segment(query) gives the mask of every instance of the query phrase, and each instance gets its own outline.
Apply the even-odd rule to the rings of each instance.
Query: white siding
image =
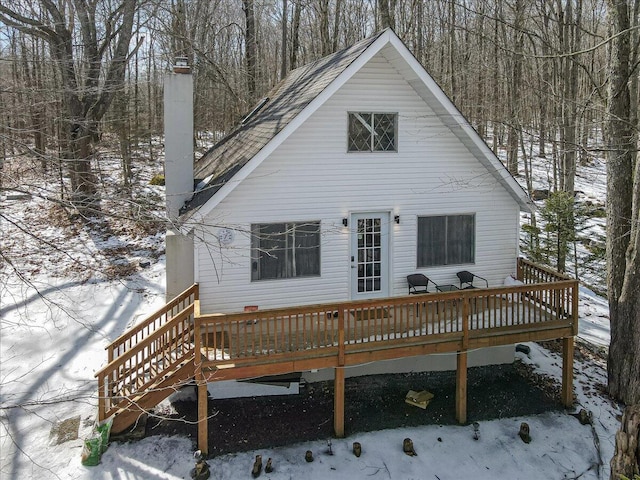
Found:
[[[507,275],[514,273],[517,253],[519,207],[510,195],[464,147],[382,55],[378,54],[322,106],[279,147],[210,214],[204,227],[197,229],[198,247],[198,278],[203,312],[224,312],[241,311],[245,305],[257,305],[261,308],[349,300],[350,294],[349,229],[342,226],[342,220],[351,213],[381,211],[400,216],[400,225],[391,224],[390,253],[391,295],[407,294],[406,275],[420,271],[438,283],[457,283],[455,271],[467,269],[487,278],[491,286],[499,286]],[[248,231],[252,223],[307,221],[322,221],[321,277],[257,281],[251,282],[250,242]],[[418,215],[476,213],[476,261],[474,265],[453,266],[416,269],[416,229]],[[398,153],[346,153],[348,111],[398,112]],[[215,237],[217,224],[238,229],[230,246],[221,247]]]

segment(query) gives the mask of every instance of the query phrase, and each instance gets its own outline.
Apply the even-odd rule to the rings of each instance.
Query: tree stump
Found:
[[[616,434],[615,448],[614,455],[610,463],[611,469],[611,473],[610,480],[620,480],[620,475],[623,475],[630,479],[634,479],[634,475],[640,474],[640,404],[626,407],[623,415],[620,428]]]

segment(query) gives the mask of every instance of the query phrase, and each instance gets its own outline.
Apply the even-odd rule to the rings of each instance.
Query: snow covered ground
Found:
[[[104,346],[128,325],[154,310],[163,302],[164,262],[162,258],[147,270],[126,280],[79,283],[40,275],[29,288],[21,282],[2,280],[2,336],[0,355],[2,359],[1,440],[0,474],[6,479],[187,479],[193,464],[192,439],[153,436],[137,442],[111,444],[98,467],[83,467],[80,461],[83,437],[89,435],[96,415],[96,384],[92,376],[105,362]],[[480,424],[480,440],[474,441],[471,426],[428,426],[367,433],[333,441],[333,456],[328,455],[326,441],[311,442],[278,449],[225,455],[209,460],[215,479],[249,478],[254,455],[274,458],[275,471],[264,478],[350,479],[371,477],[399,479],[496,478],[527,479],[598,478],[598,454],[590,427],[582,425],[569,414],[551,413],[534,417],[502,419]],[[606,383],[605,365],[590,361],[575,365],[578,406],[593,412],[595,430],[599,436],[603,478],[608,477],[606,465],[613,454],[618,408],[598,393],[597,386]],[[608,343],[608,323],[606,301],[583,289],[580,301],[580,338],[603,345]],[[533,364],[538,371],[560,379],[561,357],[535,344],[529,356],[520,355],[523,361]],[[52,446],[50,431],[53,423],[73,416],[81,415],[80,438]],[[533,440],[530,444],[523,443],[516,434],[522,420],[530,423]],[[402,451],[402,441],[406,436],[413,439],[418,456],[409,458]],[[364,453],[358,459],[350,452],[353,441],[362,443]],[[313,450],[315,457],[313,464],[304,461],[305,450]]]

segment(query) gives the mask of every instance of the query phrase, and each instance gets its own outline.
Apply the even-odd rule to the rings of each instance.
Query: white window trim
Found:
[[[466,212],[462,213],[433,214],[427,215],[418,215],[416,222],[416,268],[430,268],[445,267],[463,265],[473,265],[476,263],[477,229],[477,221],[476,223],[477,216],[475,212]],[[469,216],[473,217],[473,224],[474,230],[472,250],[473,258],[471,262],[455,263],[445,263],[429,265],[420,265],[419,262],[420,257],[419,224],[419,220],[422,218],[451,217],[455,216]]]
[[[399,153],[399,112],[369,111],[347,111],[347,124],[346,129],[347,133],[346,138],[346,151],[350,154],[384,154]],[[373,119],[377,115],[393,115],[395,120],[394,125],[394,149],[390,150],[375,150],[372,148],[369,150],[350,150],[349,147],[350,142],[349,119],[350,115],[354,115],[369,132],[371,135],[371,142],[372,144],[375,133],[373,126],[368,124],[361,115],[363,114],[371,114]]]
[[[321,240],[322,236],[322,222],[319,220],[304,220],[300,221],[286,221],[264,222],[250,223],[251,236],[250,243],[250,282],[277,281],[294,280],[308,278],[316,278],[321,276],[322,268],[322,244]],[[283,224],[287,225],[294,224],[318,224],[318,230],[319,239],[318,244],[318,273],[296,276],[289,276],[278,278],[253,278],[253,266],[254,262],[259,262],[259,258],[254,258],[254,252],[256,249],[253,242],[254,228],[264,225],[273,225],[275,224]]]

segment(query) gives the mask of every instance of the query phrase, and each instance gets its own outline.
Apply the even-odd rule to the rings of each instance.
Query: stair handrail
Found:
[[[127,330],[104,348],[107,350],[107,363],[110,363],[125,351],[133,347],[158,328],[165,324],[176,315],[166,315],[175,309],[182,311],[188,305],[199,299],[199,286],[197,283],[192,285],[179,294],[170,301],[149,315],[142,321]]]
[[[182,323],[181,334],[173,349],[178,353],[173,361],[156,372],[156,374],[141,384],[136,386],[129,396],[136,392],[142,391],[152,385],[180,363],[193,357],[194,348],[193,344],[194,326],[193,316],[195,309],[194,301],[168,321],[104,366],[94,376],[98,381],[98,401],[99,419],[104,420],[117,411],[122,404],[127,402],[125,396],[113,391],[113,387],[128,379],[129,383],[138,381],[136,377],[140,375],[137,368],[131,369],[122,369],[126,363],[141,354],[145,360],[153,357],[154,353],[148,354],[154,350],[154,343],[159,341],[175,327]],[[184,339],[188,339],[185,343]]]

